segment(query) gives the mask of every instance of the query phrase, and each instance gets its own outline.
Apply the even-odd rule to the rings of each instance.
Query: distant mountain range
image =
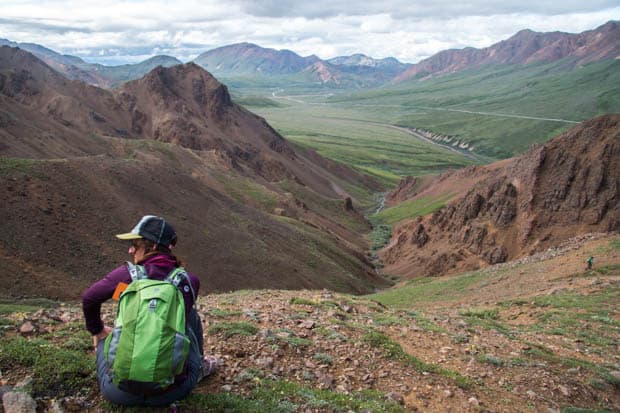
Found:
[[[361,54],[337,57],[329,60],[322,60],[314,55],[303,57],[289,50],[282,50],[268,49],[249,43],[241,43],[214,49],[200,55],[193,61],[216,75],[227,77],[236,76],[289,76],[300,75],[303,80],[314,82],[329,83],[336,85],[347,85],[368,86],[384,83],[396,75],[404,71],[412,65],[402,63],[393,58],[382,59],[378,60]]]
[[[33,54],[66,77],[72,80],[79,80],[96,86],[108,88],[116,86],[127,81],[140,78],[157,66],[170,67],[176,65],[183,63],[174,57],[161,55],[152,57],[142,62],[135,64],[128,64],[116,66],[107,66],[99,64],[88,63],[78,57],[69,55],[64,55],[39,45],[31,43],[17,43],[4,39],[0,39],[0,46],[5,46],[18,47]]]
[[[442,51],[416,64],[405,64],[394,58],[376,59],[360,54],[339,57],[323,60],[314,55],[303,57],[289,50],[276,50],[249,43],[234,44],[213,49],[199,55],[193,61],[219,78],[225,79],[240,78],[263,78],[300,83],[317,83],[344,88],[376,87],[384,84],[444,75],[466,70],[495,65],[525,65],[537,62],[551,62],[566,59],[568,69],[591,63],[620,57],[620,22],[611,21],[595,29],[577,34],[556,32],[542,33],[524,29],[510,38],[483,49],[467,48]],[[117,66],[108,66],[87,63],[78,57],[60,54],[39,45],[28,43],[16,43],[0,38],[0,45],[19,47],[34,54],[53,68],[71,79],[76,79],[102,87],[112,87],[143,76],[158,65],[168,67],[183,63],[177,59],[169,56],[156,56],[140,63]]]
[[[573,67],[608,59],[616,59],[620,57],[620,23],[616,21],[611,21],[594,30],[586,31],[579,34],[573,34],[558,32],[540,33],[529,30],[522,30],[510,38],[483,49],[468,48],[457,50],[453,49],[440,52],[410,67],[396,77],[395,81],[401,81],[429,76],[437,76],[485,66],[498,65],[525,65],[537,62],[552,62],[564,59],[569,59],[569,66]]]

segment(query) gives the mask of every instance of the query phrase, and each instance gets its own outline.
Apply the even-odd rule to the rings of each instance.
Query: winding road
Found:
[[[523,115],[474,111],[462,109],[454,109],[433,107],[417,106],[407,106],[406,108],[430,110],[456,112],[488,116],[525,119],[547,121],[574,124],[578,124],[582,122],[556,118],[547,118]],[[309,102],[298,99],[295,99],[291,96],[278,95],[277,92],[284,92],[284,88],[272,92],[272,97],[276,99],[282,99],[291,101],[302,104],[313,105],[335,105],[339,103],[319,102]],[[351,106],[372,107],[392,107],[405,108],[404,106],[400,105],[362,104],[354,104]],[[328,97],[333,96],[333,92],[328,94],[306,95],[295,95],[295,97]]]
[[[372,121],[356,120],[358,121],[391,128],[404,132],[420,140],[428,143],[454,152],[476,162],[480,162],[485,163],[489,161],[488,159],[469,151],[460,150],[450,145],[441,144],[422,135],[409,128],[399,126],[386,123]],[[473,111],[461,109],[454,109],[418,106],[412,106],[408,108],[417,109],[456,112],[488,116],[546,121],[576,124],[581,122],[571,120],[552,118],[546,118],[522,115]],[[287,100],[300,104],[324,106],[329,105],[336,105],[339,103],[317,102],[309,102],[299,99],[301,97],[330,97],[334,94],[300,95],[290,96],[278,94],[285,91],[283,88],[272,92],[272,98]],[[357,104],[351,106],[376,107],[396,107],[403,108],[403,105]]]

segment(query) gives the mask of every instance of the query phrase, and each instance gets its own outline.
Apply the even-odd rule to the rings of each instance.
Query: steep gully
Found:
[[[478,163],[485,163],[489,161],[485,158],[467,150],[460,150],[450,145],[442,144],[434,141],[418,133],[412,129],[386,123],[357,119],[358,123],[359,122],[395,129],[411,136],[423,142],[451,151]],[[279,89],[272,92],[272,97],[276,99],[286,100],[292,102],[304,105],[326,106],[331,104],[326,102],[310,102],[299,99],[305,97],[319,97],[328,98],[334,94],[318,94],[314,95],[310,94],[289,96],[290,95],[280,95],[285,89]],[[387,192],[380,194],[376,209],[370,215],[375,215],[379,213],[385,208]],[[383,275],[382,271],[383,265],[379,257],[375,257],[372,261],[375,270],[377,274]],[[389,106],[387,105],[355,105],[358,106]],[[350,121],[353,119],[345,119]],[[399,107],[398,105],[393,105]]]

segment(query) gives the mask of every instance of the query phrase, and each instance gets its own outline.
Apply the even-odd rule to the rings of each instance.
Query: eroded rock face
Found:
[[[474,269],[480,266],[499,263],[543,250],[576,235],[592,232],[604,232],[620,230],[620,212],[618,206],[620,188],[620,115],[606,115],[583,123],[544,145],[534,146],[523,156],[502,162],[501,166],[486,165],[486,172],[475,171],[479,177],[464,195],[451,201],[447,206],[422,219],[405,223],[394,229],[395,238],[381,255],[390,267],[385,270],[407,275],[439,275],[453,270]],[[412,186],[412,178],[405,178],[388,198],[398,198]],[[446,179],[458,179],[458,172],[448,175]]]
[[[394,205],[407,199],[414,195],[415,195],[414,188],[418,182],[418,178],[410,176],[407,176],[401,180],[397,187],[391,191],[386,195],[386,201],[387,205]]]
[[[489,264],[495,264],[505,262],[508,256],[508,254],[504,246],[500,245],[484,252],[482,256]]]
[[[424,226],[421,222],[414,230],[412,234],[411,241],[412,244],[416,245],[421,248],[422,247],[428,242],[429,238],[429,237],[425,230]]]
[[[2,82],[2,93],[10,97],[14,97],[19,95],[30,96],[37,94],[37,90],[30,86],[30,81],[32,80],[32,76],[30,72],[26,70],[20,70],[9,75],[7,80]]]

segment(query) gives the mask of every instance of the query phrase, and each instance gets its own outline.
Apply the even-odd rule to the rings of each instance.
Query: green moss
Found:
[[[434,373],[454,380],[457,385],[462,388],[469,388],[472,382],[466,377],[456,372],[449,370],[437,365],[427,363],[407,353],[402,349],[401,345],[394,341],[389,336],[377,331],[371,331],[366,333],[363,339],[367,344],[382,349],[388,358],[394,359],[405,363],[420,373],[425,372]]]
[[[33,312],[38,310],[42,308],[54,308],[58,307],[58,303],[54,301],[46,299],[39,299],[34,298],[34,299],[13,300],[5,299],[0,299],[0,314],[9,314],[15,312]]]
[[[40,179],[47,179],[48,177],[41,170],[39,166],[46,161],[22,158],[13,158],[0,156],[0,178],[14,174],[23,175]]]
[[[312,340],[298,337],[291,336],[291,337],[280,338],[280,340],[285,342],[289,344],[290,346],[295,347],[307,347],[312,346],[313,342]]]
[[[610,374],[608,368],[585,360],[561,356],[554,353],[553,351],[542,345],[534,343],[527,343],[530,348],[524,352],[526,355],[532,358],[541,359],[549,363],[561,365],[566,368],[581,368],[589,371],[595,374],[600,378],[603,385],[608,385],[613,387],[616,389],[620,389],[620,379]]]
[[[499,357],[487,354],[481,354],[476,357],[476,360],[481,363],[484,363],[493,365],[497,367],[501,367],[505,365],[506,363],[504,360]]]
[[[256,334],[258,332],[258,328],[253,324],[245,322],[220,322],[212,326],[207,330],[208,334],[223,334],[225,338],[229,338],[235,335],[251,336]]]
[[[391,314],[379,314],[372,317],[373,321],[375,325],[388,326],[404,325],[408,325],[410,323],[406,319],[397,315]]]
[[[564,322],[574,321],[579,319],[598,322],[610,325],[616,327],[620,327],[620,323],[610,317],[610,313],[615,311],[620,300],[620,287],[612,286],[585,295],[567,291],[567,292],[537,297],[532,301],[532,305],[543,308],[549,308],[545,315],[546,319],[541,319],[541,321],[549,321],[550,317],[556,319],[563,318]]]
[[[314,306],[319,304],[315,301],[309,299],[298,297],[292,297],[290,301],[290,304],[299,305],[307,305]]]
[[[373,217],[372,219],[377,222],[381,222],[386,224],[393,225],[403,220],[427,215],[445,206],[448,201],[455,196],[451,192],[437,197],[423,197],[412,200],[404,201],[393,207],[384,209]]]
[[[308,410],[315,411],[335,412],[358,411],[371,411],[391,413],[404,412],[403,408],[395,402],[388,400],[382,392],[369,390],[344,394],[329,390],[319,390],[288,381],[261,380],[256,380],[256,387],[246,398],[233,393],[203,394],[193,394],[187,399],[179,403],[179,407],[192,411],[242,412],[253,413],[273,412],[278,413],[304,411]]]
[[[424,330],[434,332],[441,333],[445,333],[448,331],[443,328],[438,326],[430,321],[429,319],[425,317],[423,313],[416,311],[411,310],[406,312],[407,315],[415,320],[417,325]]]
[[[461,312],[460,314],[465,317],[471,317],[484,320],[497,320],[499,317],[499,312],[497,308],[493,308],[491,309],[469,309]]]
[[[27,339],[20,337],[0,338],[0,369],[7,370],[18,365],[32,369],[32,390],[35,397],[43,397],[48,396],[55,397],[74,396],[78,394],[85,394],[91,391],[93,385],[96,381],[94,356],[86,354],[82,351],[56,347],[51,343],[42,339]]]
[[[242,314],[240,311],[236,310],[225,310],[217,308],[212,308],[208,310],[208,312],[209,316],[221,318],[225,318],[238,316]]]
[[[332,356],[326,353],[317,353],[312,356],[314,360],[315,360],[323,364],[331,365],[333,364],[333,360]]]
[[[377,301],[384,305],[389,306],[406,309],[413,309],[419,304],[431,302],[457,300],[467,289],[474,288],[476,284],[486,278],[485,274],[477,273],[467,273],[456,276],[440,279],[429,277],[412,280],[402,287],[386,290],[380,293],[367,296],[366,297]]]
[[[313,344],[312,340],[307,339],[299,337],[297,337],[293,331],[288,329],[277,329],[274,336],[268,338],[269,341],[275,344],[284,344],[288,345],[292,347],[298,347],[302,348],[311,346]]]
[[[499,322],[499,310],[496,308],[483,308],[481,309],[471,309],[462,311],[461,315],[467,318],[470,325],[480,326],[486,329],[499,331],[498,332],[509,337],[514,337],[515,331],[509,327]]]

